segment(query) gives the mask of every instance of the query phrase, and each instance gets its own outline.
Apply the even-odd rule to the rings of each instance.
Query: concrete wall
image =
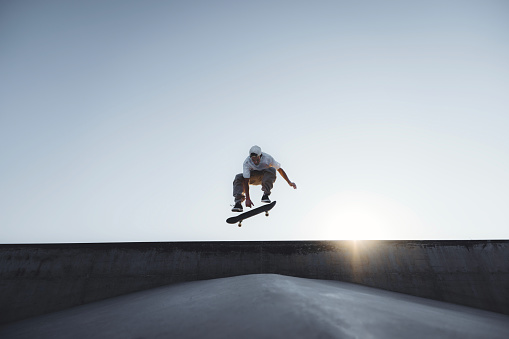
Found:
[[[509,241],[339,241],[239,242],[59,244],[25,245],[0,245],[0,323],[5,323],[102,299],[172,283],[260,273],[273,273],[300,277],[346,281],[408,294],[509,314]]]

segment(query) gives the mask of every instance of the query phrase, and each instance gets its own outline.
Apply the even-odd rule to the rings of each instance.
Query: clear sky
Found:
[[[0,243],[147,241],[387,239],[509,239],[509,2],[502,1],[73,1],[2,1],[0,8]],[[298,188],[294,190],[279,176],[270,198],[278,202],[268,219],[261,215],[245,221],[242,228],[225,223],[233,204],[232,182],[251,146],[257,144],[278,161]],[[260,206],[260,187],[251,187],[254,205]]]

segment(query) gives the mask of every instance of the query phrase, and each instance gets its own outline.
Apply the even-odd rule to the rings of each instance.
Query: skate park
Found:
[[[300,337],[318,337],[322,335],[340,338],[354,336],[402,337],[419,328],[417,337],[444,336],[484,337],[503,338],[509,333],[509,240],[487,241],[304,241],[131,243],[0,245],[1,288],[0,333],[3,337],[65,337],[70,333],[79,337],[136,337],[160,337],[171,334],[181,337],[234,337],[242,332],[248,337],[278,337],[289,335]]]
[[[509,39],[509,2],[499,1],[273,1],[52,1],[2,2],[0,72],[4,84],[0,96],[0,338],[484,338],[509,338],[509,175]],[[263,213],[230,225],[240,215],[264,206],[277,201],[266,218]],[[258,186],[250,175],[276,168],[276,178],[264,173]],[[256,167],[244,166],[249,158]]]

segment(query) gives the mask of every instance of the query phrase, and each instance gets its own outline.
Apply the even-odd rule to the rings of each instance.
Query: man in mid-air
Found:
[[[263,194],[261,201],[267,204],[271,202],[269,197],[274,183],[276,179],[276,170],[287,182],[291,186],[295,189],[297,188],[296,184],[290,180],[280,164],[270,155],[261,151],[260,147],[256,145],[250,148],[249,155],[243,163],[243,173],[237,174],[233,183],[233,195],[235,199],[235,204],[232,210],[234,212],[243,212],[242,202],[245,200],[246,207],[250,207],[254,206],[250,198],[249,189],[249,185],[261,185]]]

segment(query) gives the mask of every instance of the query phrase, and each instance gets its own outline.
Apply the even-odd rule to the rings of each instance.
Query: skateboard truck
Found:
[[[242,227],[241,226],[243,220],[240,220],[238,223],[238,227]],[[267,211],[265,211],[265,216],[268,217],[269,216],[269,212]]]

